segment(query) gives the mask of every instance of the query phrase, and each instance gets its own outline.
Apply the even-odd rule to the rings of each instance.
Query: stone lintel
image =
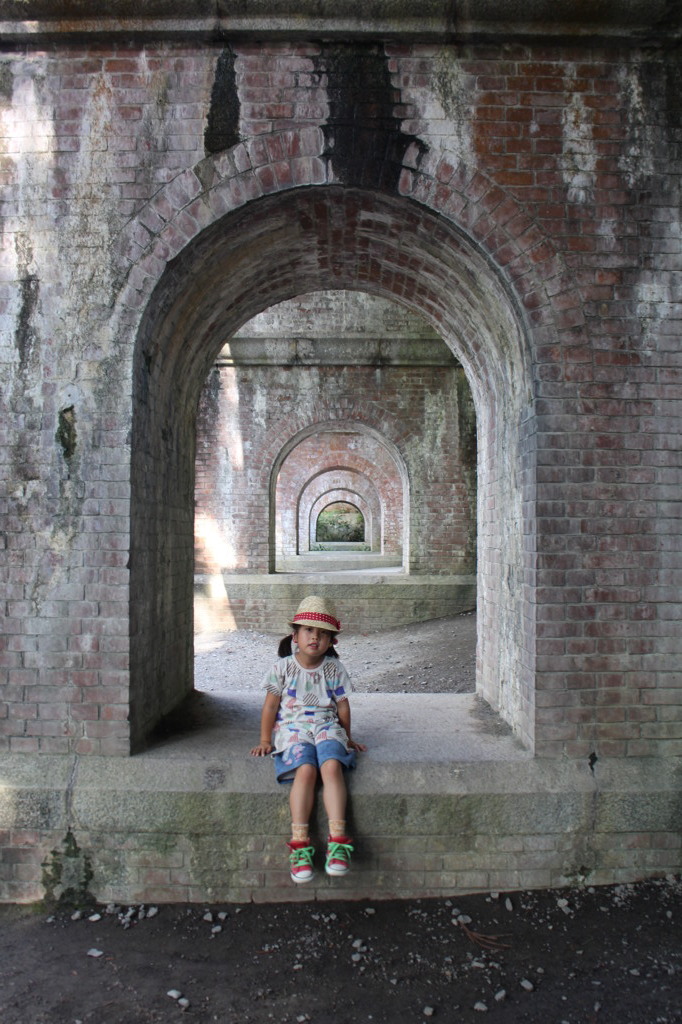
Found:
[[[382,366],[459,366],[458,362],[442,340],[372,337],[344,337],[337,339],[286,338],[276,337],[234,338],[223,348],[217,361],[218,366],[258,366],[333,365],[350,366],[359,365]]]
[[[243,36],[330,38],[390,38],[456,41],[534,37],[601,39],[620,38],[674,40],[682,25],[680,7],[665,0],[594,0],[587,5],[570,0],[478,0],[459,3],[443,0],[367,0],[361,6],[351,0],[249,0],[248,4],[225,0],[147,0],[142,4],[135,0],[0,0],[0,31],[5,42],[56,37],[107,35],[219,39]]]

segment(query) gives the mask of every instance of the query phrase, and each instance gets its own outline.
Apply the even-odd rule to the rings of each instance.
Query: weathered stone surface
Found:
[[[611,877],[623,881],[675,869],[680,847],[678,820],[670,812],[679,800],[674,779],[662,780],[655,761],[611,761],[602,779],[599,766],[593,775],[588,766],[522,758],[494,763],[479,760],[442,762],[425,745],[421,761],[372,765],[352,778],[350,813],[358,841],[353,872],[339,884],[318,877],[310,893],[318,898],[444,895],[469,891],[602,882]],[[35,821],[31,832],[24,831],[26,800],[42,800],[49,791],[43,782],[26,774],[23,757],[0,761],[3,778],[17,780],[4,791],[14,811],[4,817],[3,827],[17,828],[19,857],[7,857],[0,880],[1,898],[61,898],[74,891],[107,902],[294,899],[282,848],[288,829],[287,806],[276,789],[269,764],[258,772],[229,741],[221,765],[175,758],[171,750],[128,760],[98,758],[82,761],[74,773],[70,759],[51,759],[56,769],[68,768],[72,778],[70,806],[60,821]],[[314,832],[324,833],[325,816],[320,804],[314,815]]]

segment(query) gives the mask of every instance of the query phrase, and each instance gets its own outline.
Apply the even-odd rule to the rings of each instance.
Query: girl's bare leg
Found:
[[[317,767],[309,764],[304,764],[299,766],[296,771],[290,793],[290,804],[293,838],[300,839],[307,838],[309,822],[313,807],[317,777]],[[294,829],[301,829],[304,825],[307,836],[294,835]]]
[[[323,784],[323,799],[326,812],[331,826],[332,821],[338,825],[343,822],[345,828],[347,793],[343,770],[341,763],[335,760],[326,760],[320,768]],[[338,834],[334,830],[331,834]]]

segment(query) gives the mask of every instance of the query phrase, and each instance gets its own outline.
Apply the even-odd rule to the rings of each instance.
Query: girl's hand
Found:
[[[367,749],[366,745],[357,742],[353,740],[349,739],[348,742],[349,748],[358,752],[365,752]]]
[[[270,743],[262,743],[252,748],[250,752],[251,756],[266,756],[271,753],[273,749],[273,745]]]

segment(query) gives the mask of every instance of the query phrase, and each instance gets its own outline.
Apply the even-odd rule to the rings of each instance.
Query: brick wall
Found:
[[[203,43],[62,44],[5,51],[1,90],[3,167],[2,346],[2,605],[0,745],[9,752],[125,753],[190,686],[195,411],[204,382],[226,338],[261,309],[306,290],[359,289],[403,303],[422,315],[456,353],[470,382],[479,428],[479,687],[540,756],[677,756],[682,750],[679,659],[680,525],[679,487],[680,64],[663,45],[538,42],[504,45],[238,43],[231,51]],[[269,439],[256,459],[255,478],[265,479],[287,438]],[[232,100],[232,122],[216,130],[216,68]],[[421,422],[403,419],[395,445],[406,450],[421,442]],[[261,539],[250,556],[267,565],[268,541]],[[337,417],[352,419],[350,394],[338,404]],[[415,515],[428,510],[414,494]]]

